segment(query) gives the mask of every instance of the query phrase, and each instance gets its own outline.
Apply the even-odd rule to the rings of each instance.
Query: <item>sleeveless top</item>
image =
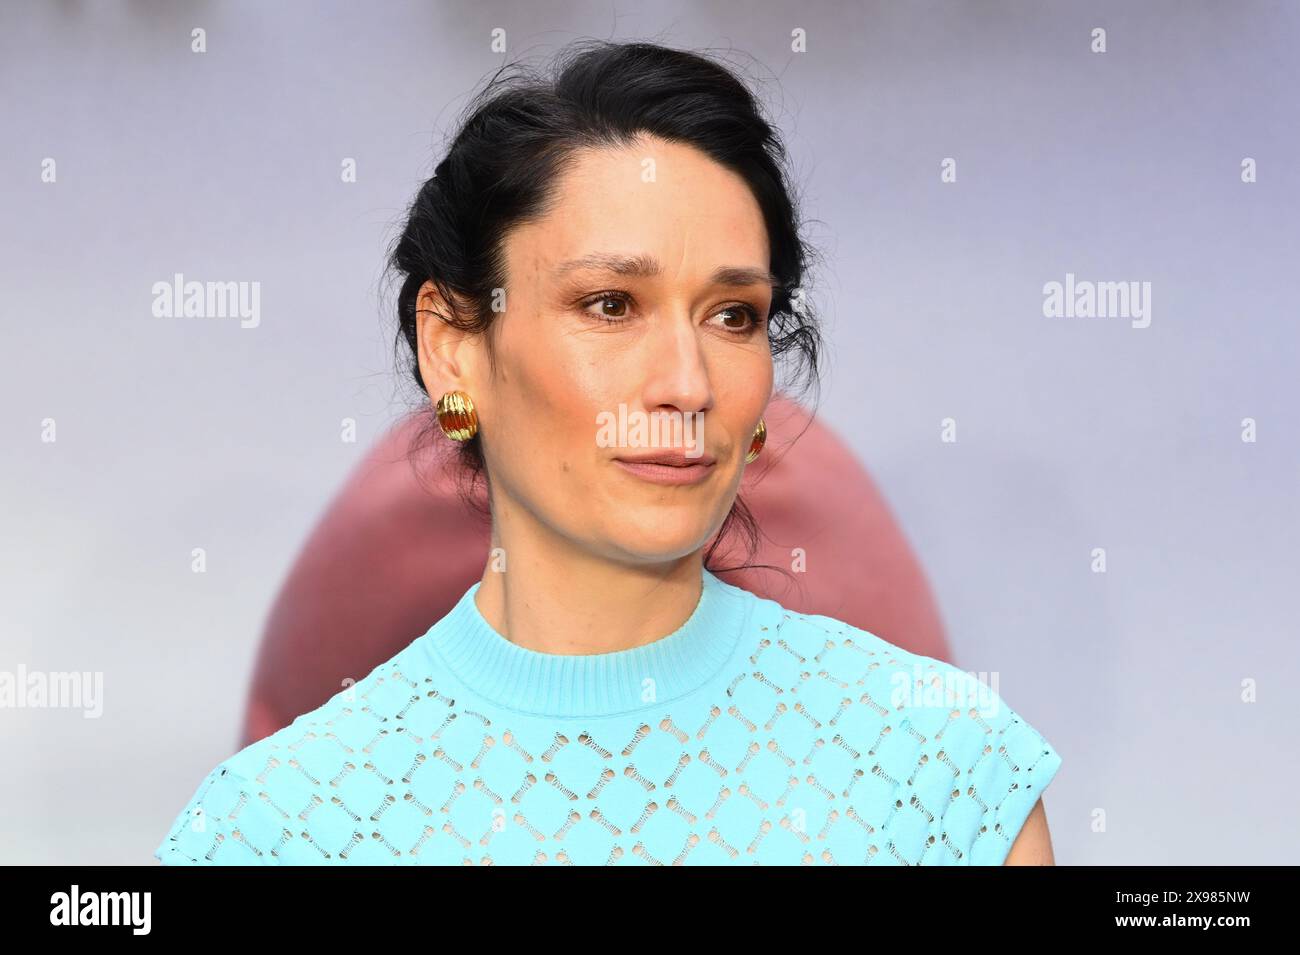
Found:
[[[1018,832],[1062,762],[1054,748],[979,678],[942,661],[908,652],[871,633],[827,616],[795,612],[704,572],[700,600],[688,620],[670,635],[628,650],[587,655],[546,654],[517,646],[492,628],[477,608],[473,584],[448,614],[392,658],[282,729],[223,760],[202,780],[153,855],[167,865],[738,864],[941,865],[1002,864]]]

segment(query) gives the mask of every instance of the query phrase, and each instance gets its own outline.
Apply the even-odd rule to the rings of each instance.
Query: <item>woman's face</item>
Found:
[[[560,180],[555,204],[545,218],[513,229],[505,241],[508,282],[493,334],[498,367],[494,377],[481,340],[454,350],[461,379],[437,383],[466,390],[475,401],[499,540],[509,551],[513,521],[532,522],[594,556],[645,564],[680,558],[702,547],[728,514],[737,492],[753,434],[772,393],[773,367],[766,327],[772,296],[768,239],[760,208],[742,179],[691,147],[645,136],[634,147],[581,150]],[[667,450],[682,453],[690,469],[625,467],[621,462]]]

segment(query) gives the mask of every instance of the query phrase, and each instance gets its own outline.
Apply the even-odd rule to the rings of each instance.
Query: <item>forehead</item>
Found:
[[[692,147],[644,136],[631,145],[580,149],[568,161],[555,185],[555,200],[546,217],[517,227],[507,239],[506,250],[513,269],[555,279],[555,265],[594,254],[650,255],[665,263],[670,275],[681,278],[708,273],[721,264],[767,268],[769,260],[768,236],[760,208],[744,179]]]

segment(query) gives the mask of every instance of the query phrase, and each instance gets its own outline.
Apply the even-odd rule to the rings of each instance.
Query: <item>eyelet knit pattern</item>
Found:
[[[678,631],[637,648],[595,655],[546,654],[519,647],[494,630],[477,609],[473,585],[448,614],[401,652],[293,723],[222,761],[202,781],[153,854],[168,865],[603,865],[614,864],[701,865],[1001,865],[1033,806],[1061,766],[1057,751],[983,682],[946,662],[909,653],[864,630],[822,615],[796,613],[704,572],[698,606]]]

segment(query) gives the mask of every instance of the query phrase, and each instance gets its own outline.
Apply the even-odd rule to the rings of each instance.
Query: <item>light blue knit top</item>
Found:
[[[1032,808],[1062,763],[1054,748],[981,680],[945,662],[912,653],[828,616],[797,613],[723,581],[705,569],[700,601],[687,622],[667,637],[627,650],[590,655],[548,654],[519,647],[491,628],[476,606],[474,583],[445,617],[398,654],[293,723],[224,760],[204,778],[154,853],[164,864],[447,864],[944,865],[1001,864]]]

